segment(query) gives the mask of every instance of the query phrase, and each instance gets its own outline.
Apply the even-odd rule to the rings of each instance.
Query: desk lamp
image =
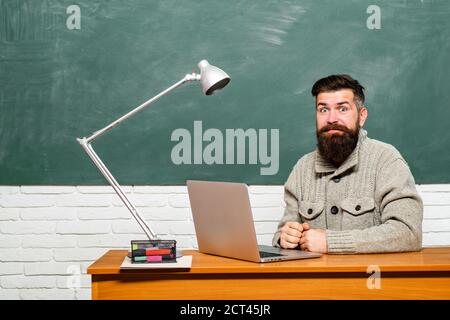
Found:
[[[125,193],[119,184],[94,150],[91,143],[96,139],[104,134],[120,123],[147,107],[152,103],[186,82],[197,81],[201,81],[202,90],[205,95],[210,95],[226,86],[231,80],[229,76],[222,70],[209,64],[207,60],[203,60],[198,63],[200,74],[194,73],[188,74],[182,79],[173,85],[116,120],[111,123],[102,129],[95,131],[90,137],[77,138],[77,140],[106,179],[143,230],[150,240],[157,240],[158,238],[155,232],[146,224],[145,220],[141,217],[133,203],[129,200]]]

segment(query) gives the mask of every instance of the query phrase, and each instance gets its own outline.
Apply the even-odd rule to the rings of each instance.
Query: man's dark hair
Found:
[[[314,97],[317,97],[320,93],[324,92],[337,91],[343,89],[351,89],[354,94],[354,100],[359,110],[364,104],[365,99],[364,90],[365,88],[356,80],[349,75],[345,74],[340,74],[336,75],[331,75],[318,80],[313,86],[311,92]]]

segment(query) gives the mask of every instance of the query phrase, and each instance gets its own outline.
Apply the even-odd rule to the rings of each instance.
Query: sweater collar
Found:
[[[337,168],[326,160],[321,156],[317,149],[315,153],[316,154],[315,163],[315,170],[317,173],[334,172],[333,176],[336,176],[340,174],[357,165],[360,146],[367,136],[367,131],[361,128],[359,132],[358,141],[356,146],[352,153],[348,157],[341,165],[341,166]]]

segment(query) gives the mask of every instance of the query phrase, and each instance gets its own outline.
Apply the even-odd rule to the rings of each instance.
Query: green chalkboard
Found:
[[[0,0],[0,185],[87,185],[107,183],[76,141],[77,137],[88,136],[197,69],[197,63],[204,58],[226,71],[232,79],[228,87],[213,96],[203,96],[198,83],[185,84],[94,142],[93,146],[120,183],[136,185],[161,185],[184,184],[186,179],[208,179],[246,182],[250,184],[282,184],[298,159],[315,148],[315,124],[314,101],[310,94],[311,85],[321,77],[336,73],[348,73],[365,85],[369,117],[365,127],[370,137],[393,144],[407,160],[418,183],[450,183],[450,89],[450,0],[401,1],[379,0],[373,10],[373,1],[347,0],[262,1],[184,0],[77,0]],[[191,163],[176,164],[172,154],[182,139],[171,141],[172,134],[180,131],[191,134]],[[226,131],[237,132],[237,128],[248,134],[247,144],[227,160]],[[210,142],[193,129],[200,124],[203,132],[214,133],[215,146],[212,163],[206,165],[203,154]],[[271,173],[263,175],[261,169],[273,164]],[[261,154],[264,146],[270,163]],[[271,142],[271,133],[280,137]],[[181,156],[188,157],[187,146]]]

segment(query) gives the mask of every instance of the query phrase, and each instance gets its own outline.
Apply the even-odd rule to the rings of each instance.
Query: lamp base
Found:
[[[132,263],[159,263],[163,262],[170,263],[176,263],[177,254],[176,247],[176,240],[162,240],[159,239],[155,240],[131,240],[131,257]]]
[[[184,256],[183,255],[182,251],[177,249],[176,252],[176,258],[180,258]],[[132,251],[130,250],[128,250],[127,254],[127,258],[128,256],[131,260],[132,256]]]
[[[181,250],[177,249],[176,252],[176,258],[180,258],[183,257],[183,254]],[[130,250],[128,250],[127,254],[127,258],[128,256],[131,260],[132,256],[132,251]]]

